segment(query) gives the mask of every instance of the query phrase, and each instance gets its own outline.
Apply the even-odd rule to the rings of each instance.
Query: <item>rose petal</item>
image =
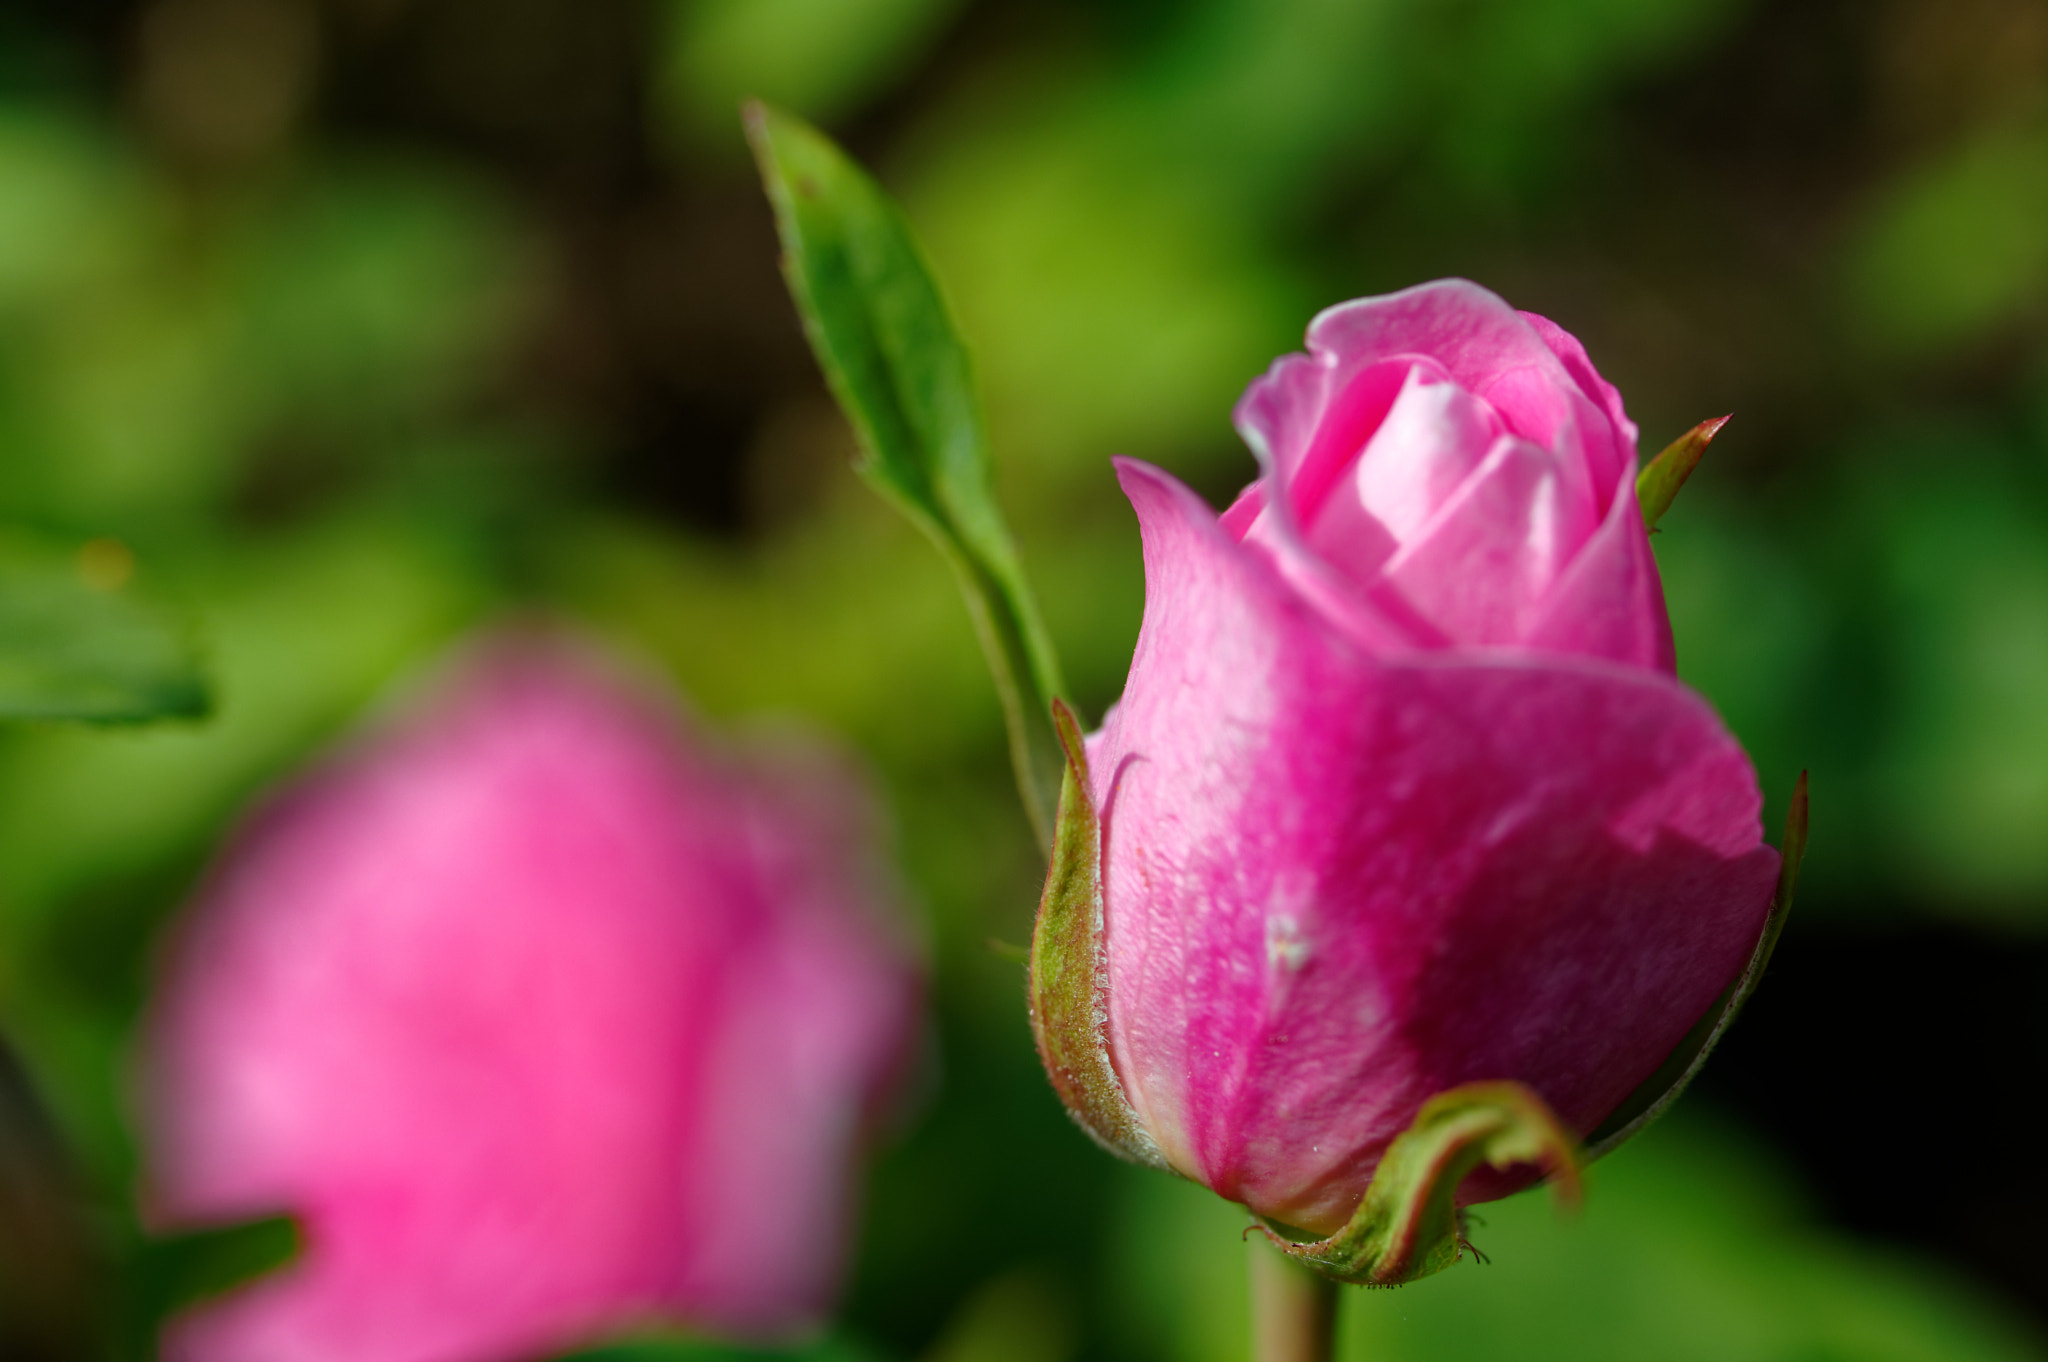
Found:
[[[1511,435],[1503,435],[1477,471],[1421,532],[1392,556],[1374,587],[1375,599],[1395,592],[1455,644],[1509,646],[1522,642],[1541,603],[1590,526],[1586,507],[1566,490],[1555,459],[1539,447]]]
[[[1498,418],[1487,404],[1448,380],[1434,363],[1419,362],[1411,367],[1398,396],[1346,473],[1311,516],[1297,500],[1297,512],[1310,527],[1305,539],[1315,552],[1361,589],[1374,580],[1387,558],[1413,538],[1472,475],[1502,430]]]
[[[1606,514],[1552,589],[1527,634],[1528,646],[1634,665],[1670,675],[1675,672],[1675,651],[1661,581],[1633,489],[1634,467],[1625,466],[1610,497]]]
[[[601,1333],[661,1319],[769,1337],[812,1325],[828,1299],[844,1237],[850,1132],[907,1040],[915,992],[905,956],[862,903],[864,858],[845,779],[730,770],[697,754],[659,710],[575,658],[490,651],[427,711],[273,805],[231,848],[175,953],[149,1024],[150,1198],[156,1220],[194,1225],[289,1210],[302,1219],[308,1246],[294,1265],[184,1316],[167,1334],[166,1358],[195,1362],[471,1362],[548,1353]]]
[[[1664,676],[1574,660],[1449,652],[1398,664],[1369,657],[1295,596],[1263,557],[1233,544],[1194,494],[1158,470],[1124,461],[1118,471],[1143,527],[1149,593],[1126,696],[1090,746],[1096,798],[1103,809],[1111,1055],[1140,1115],[1177,1168],[1258,1211],[1321,1232],[1343,1220],[1383,1146],[1429,1094],[1466,1081],[1511,1076],[1530,1083],[1579,1130],[1588,1130],[1654,1068],[1741,966],[1763,921],[1777,857],[1760,843],[1757,790],[1746,759],[1706,705]]]
[[[1489,383],[1502,373],[1527,367],[1565,386],[1574,383],[1560,359],[1526,318],[1494,294],[1471,281],[1452,279],[1423,284],[1394,294],[1348,302],[1325,310],[1310,323],[1308,346],[1342,381],[1366,367],[1392,356],[1427,357],[1439,364],[1451,380],[1484,397]],[[1525,410],[1497,401],[1501,416],[1516,434],[1545,444],[1554,414],[1543,408]]]
[[[1586,445],[1589,474],[1596,489],[1609,486],[1637,456],[1638,427],[1626,416],[1620,392],[1597,373],[1580,341],[1550,320],[1535,313],[1523,312],[1523,316],[1562,363],[1583,394],[1605,417],[1604,439],[1601,424],[1581,418],[1581,426]]]

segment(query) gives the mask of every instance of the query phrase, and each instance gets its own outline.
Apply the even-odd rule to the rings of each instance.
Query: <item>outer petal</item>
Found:
[[[1638,427],[1626,415],[1619,391],[1598,374],[1580,341],[1553,322],[1535,313],[1522,314],[1570,373],[1583,394],[1603,413],[1611,439],[1601,440],[1599,423],[1585,422],[1590,471],[1596,487],[1609,485],[1637,456]]]
[[[910,994],[908,969],[849,888],[831,911],[817,870],[790,870],[792,843],[821,863],[839,856],[811,810],[771,804],[763,786],[695,756],[659,710],[558,653],[487,654],[424,714],[273,806],[232,849],[180,944],[152,1020],[148,1096],[153,1203],[161,1220],[193,1224],[291,1210],[305,1223],[308,1250],[295,1265],[183,1320],[166,1341],[166,1357],[184,1362],[481,1362],[543,1353],[652,1318],[758,1330],[797,1327],[815,1314],[841,1239],[847,1125],[896,1051]],[[805,1104],[779,1117],[824,1122],[801,1138],[770,1145],[781,1099],[799,1088]],[[715,1284],[698,1267],[710,1241],[732,1258]]]
[[[1635,465],[1632,458],[1622,469],[1602,520],[1543,602],[1534,625],[1526,635],[1529,646],[1645,667],[1671,676],[1675,671],[1675,656],[1668,611],[1659,574],[1633,488]]]
[[[1119,470],[1143,526],[1148,586],[1145,619],[1125,696],[1090,750],[1106,821],[1105,888],[1112,1055],[1135,1105],[1174,1164],[1224,1195],[1311,1230],[1333,1230],[1353,1207],[1381,1150],[1432,1093],[1472,1080],[1517,1079],[1532,1085],[1575,1127],[1588,1131],[1649,1073],[1743,966],[1765,916],[1777,857],[1761,844],[1754,777],[1740,750],[1698,698],[1656,674],[1525,653],[1454,652],[1394,665],[1365,655],[1298,600],[1260,558],[1230,541],[1198,498],[1159,471],[1126,461]]]
[[[878,835],[862,791],[843,768],[794,752],[772,775],[752,775],[727,790],[735,816],[728,831],[751,873],[734,889],[752,900],[718,980],[720,1008],[689,1148],[680,1151],[684,1194],[672,1240],[677,1271],[662,1296],[674,1316],[701,1328],[748,1338],[785,1337],[822,1324],[836,1292],[854,1201],[855,1158],[880,1109],[896,1092],[917,1024],[915,981],[900,926],[874,910],[891,896],[871,855]]]

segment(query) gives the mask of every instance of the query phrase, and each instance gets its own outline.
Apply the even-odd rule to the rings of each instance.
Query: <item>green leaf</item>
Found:
[[[163,1320],[185,1308],[221,1294],[281,1268],[299,1255],[303,1246],[301,1229],[291,1217],[279,1216],[145,1241],[136,1249],[122,1272],[126,1298],[123,1322],[131,1342],[125,1352],[137,1356],[154,1356],[151,1345]]]
[[[933,540],[956,571],[1001,697],[1020,789],[1042,845],[1052,840],[1052,798],[1061,764],[1048,706],[1065,694],[1059,668],[994,497],[988,443],[967,356],[908,224],[884,191],[826,137],[795,117],[756,102],[746,107],[747,128],[781,232],[784,274],[825,377],[859,439],[858,472]]]
[[[1087,761],[1078,722],[1063,701],[1053,702],[1055,725],[1067,760],[1050,867],[1031,942],[1027,993],[1031,1026],[1046,1071],[1069,1113],[1104,1149],[1147,1166],[1166,1168],[1163,1156],[1136,1116],[1108,1058],[1105,1033],[1106,999],[1101,957],[1103,910],[1100,870],[1100,825],[1090,797]]]
[[[1591,1159],[1598,1159],[1614,1151],[1667,1112],[1695,1077],[1759,984],[1780,936],[1792,905],[1807,838],[1809,813],[1807,773],[1801,772],[1795,785],[1782,841],[1780,873],[1762,933],[1745,970],[1646,1081],[1586,1139]]]
[[[723,140],[732,136],[731,112],[744,96],[755,95],[818,119],[858,108],[912,66],[962,6],[959,0],[671,0],[665,6],[668,34],[661,85],[674,112]]]
[[[190,641],[180,624],[126,586],[134,565],[127,548],[110,540],[96,540],[68,549],[19,535],[0,536],[0,718],[123,722],[204,716],[209,711],[209,696]]]
[[[1697,466],[1716,434],[1732,418],[1729,414],[1700,423],[1674,441],[1658,454],[1639,473],[1636,489],[1646,529],[1653,530],[1675,500],[1680,489]]]
[[[1578,1143],[1539,1096],[1524,1085],[1508,1081],[1465,1084],[1435,1096],[1422,1106],[1411,1126],[1389,1145],[1353,1218],[1340,1232],[1320,1241],[1300,1242],[1262,1222],[1258,1226],[1280,1251],[1331,1278],[1353,1284],[1388,1286],[1411,1282],[1451,1267],[1468,1249],[1454,1195],[1464,1178],[1482,1164],[1504,1169],[1517,1164],[1543,1164],[1564,1201],[1575,1203],[1580,1195]]]
[[[882,1355],[852,1338],[835,1335],[785,1345],[747,1343],[679,1334],[656,1334],[619,1339],[559,1355],[554,1362],[882,1362]]]

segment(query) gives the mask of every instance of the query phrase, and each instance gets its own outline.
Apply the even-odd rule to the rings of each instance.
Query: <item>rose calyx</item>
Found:
[[[1128,1100],[1109,1058],[1106,1035],[1106,990],[1102,954],[1101,825],[1090,794],[1087,760],[1077,717],[1063,701],[1052,705],[1055,727],[1066,758],[1051,860],[1030,946],[1028,998],[1030,1022],[1045,1070],[1071,1116],[1102,1148],[1134,1162],[1163,1169],[1169,1166]]]
[[[1256,1225],[1282,1253],[1328,1277],[1349,1284],[1387,1286],[1404,1284],[1452,1267],[1469,1249],[1455,1195],[1466,1176],[1484,1164],[1504,1171],[1518,1165],[1544,1165],[1561,1201],[1571,1206],[1582,1197],[1578,1142],[1534,1091],[1519,1082],[1479,1082],[1454,1087],[1423,1104],[1410,1127],[1387,1147],[1357,1210],[1343,1229],[1324,1239],[1303,1243],[1282,1233],[1262,1218]]]

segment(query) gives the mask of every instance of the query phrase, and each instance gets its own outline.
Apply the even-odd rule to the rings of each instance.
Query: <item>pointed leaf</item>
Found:
[[[210,707],[207,691],[187,632],[165,612],[143,600],[125,583],[134,563],[125,548],[110,541],[93,541],[80,548],[53,545],[18,534],[0,538],[0,718],[123,722],[204,716]]]
[[[1666,1112],[1695,1077],[1759,984],[1790,913],[1807,838],[1809,810],[1807,773],[1802,772],[1795,785],[1782,841],[1780,874],[1762,933],[1745,970],[1648,1079],[1586,1139],[1591,1159],[1602,1158],[1633,1138]]]
[[[1259,1227],[1280,1251],[1336,1280],[1357,1284],[1388,1286],[1414,1281],[1451,1267],[1466,1252],[1455,1195],[1465,1177],[1483,1164],[1504,1169],[1517,1164],[1542,1164],[1548,1171],[1562,1201],[1575,1204],[1581,1194],[1577,1142],[1540,1097],[1521,1083],[1485,1082],[1464,1085],[1440,1094],[1423,1105],[1410,1127],[1389,1145],[1358,1208],[1344,1229],[1321,1241],[1297,1242],[1262,1223]]]
[[[163,1321],[178,1312],[276,1271],[301,1255],[304,1237],[296,1221],[284,1215],[144,1241],[133,1250],[122,1271],[123,1296],[117,1329],[126,1342],[119,1355],[141,1358],[156,1356],[156,1344]]]
[[[1674,441],[1657,455],[1639,473],[1636,489],[1646,529],[1653,530],[1675,500],[1680,489],[1697,466],[1716,434],[1732,418],[1729,414],[1700,423]]]
[[[1106,998],[1101,957],[1103,914],[1100,874],[1100,825],[1091,800],[1087,762],[1078,721],[1062,701],[1053,705],[1056,729],[1067,758],[1050,867],[1032,938],[1028,990],[1030,1021],[1046,1072],[1073,1118],[1103,1147],[1135,1162],[1164,1169],[1165,1162],[1153,1140],[1141,1125],[1113,1070],[1106,1044]]]
[[[1065,693],[1058,666],[995,499],[986,435],[966,353],[908,224],[884,191],[823,134],[791,115],[754,102],[745,110],[748,132],[774,209],[784,250],[783,270],[814,352],[859,441],[861,475],[935,541],[957,572],[1003,702],[1021,792],[1044,844],[1051,838],[1052,797],[1061,769],[1057,743],[1046,715],[1049,702]]]

